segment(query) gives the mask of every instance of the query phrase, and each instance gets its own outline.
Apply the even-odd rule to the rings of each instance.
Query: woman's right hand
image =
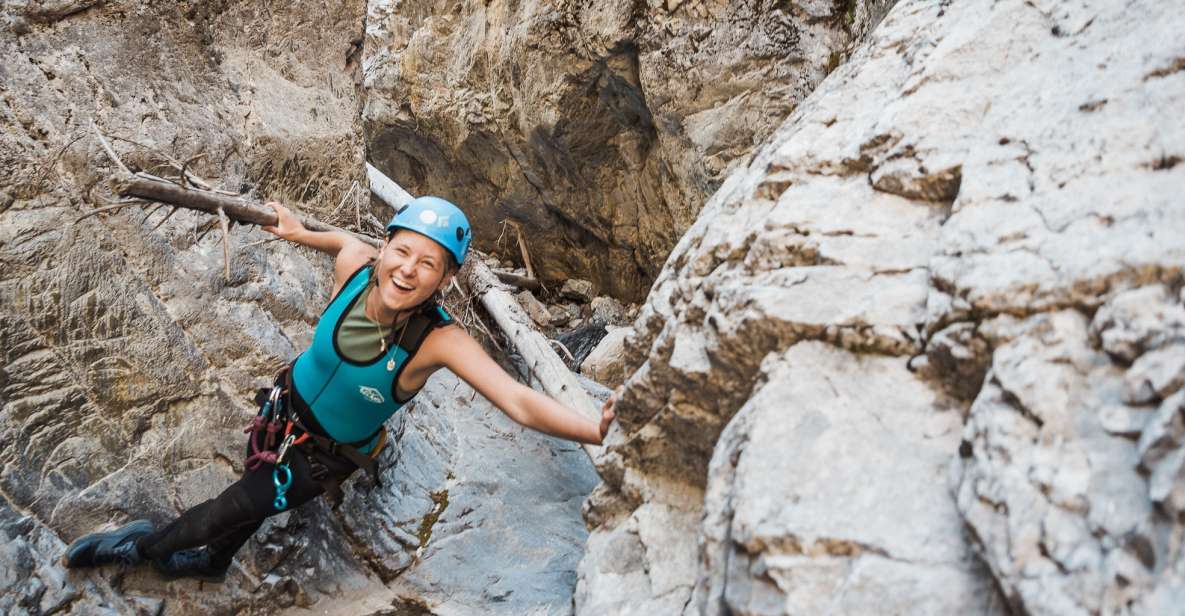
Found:
[[[272,207],[276,214],[278,223],[274,226],[261,226],[264,230],[286,240],[292,240],[300,233],[306,229],[298,218],[287,208],[279,202],[272,201],[265,205]]]

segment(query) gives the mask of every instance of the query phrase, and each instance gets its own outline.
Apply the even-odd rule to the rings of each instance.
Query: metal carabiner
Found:
[[[282,463],[289,448],[295,440],[296,436],[289,433],[282,442],[278,450],[275,464],[278,466]]]
[[[282,391],[279,385],[273,387],[259,414],[266,420],[270,420],[274,408],[278,415],[278,409],[277,405],[280,400]]]

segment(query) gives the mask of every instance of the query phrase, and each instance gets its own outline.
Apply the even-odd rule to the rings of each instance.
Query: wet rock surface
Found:
[[[1185,261],[1185,216],[1170,196],[1185,186],[1185,169],[1175,163],[1181,127],[1167,110],[1185,100],[1177,50],[1164,43],[1179,19],[1155,2],[1119,7],[1107,2],[965,4],[915,1],[898,3],[859,50],[802,103],[747,166],[727,179],[668,258],[626,343],[629,376],[608,453],[597,462],[604,479],[584,508],[593,529],[577,589],[577,612],[646,611],[657,605],[685,613],[861,612],[894,609],[911,612],[1154,613],[1181,602],[1180,521],[1175,516],[1180,483],[1178,326]],[[674,519],[697,532],[649,535],[641,530]],[[638,558],[618,558],[625,544]],[[895,510],[929,502],[923,511]]]
[[[633,301],[641,300],[668,252],[733,165],[745,159],[841,59],[849,45],[864,34],[891,3],[887,1],[780,3],[763,0],[671,2],[533,0],[525,2],[413,1],[371,2],[364,62],[368,96],[364,115],[374,164],[414,193],[441,194],[467,206],[479,228],[496,229],[504,218],[522,223],[531,231],[526,240],[540,275],[548,283],[577,275],[590,278],[600,292]],[[477,245],[490,250],[496,235],[476,238]]]

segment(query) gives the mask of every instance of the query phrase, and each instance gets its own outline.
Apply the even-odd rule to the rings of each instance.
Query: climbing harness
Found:
[[[277,377],[273,388],[260,390],[256,398],[257,403],[261,403],[261,409],[244,431],[249,434],[250,453],[245,462],[248,469],[256,470],[266,463],[274,465],[272,477],[275,490],[273,505],[277,512],[285,510],[288,504],[287,493],[294,482],[293,471],[287,461],[292,447],[300,448],[306,456],[311,478],[321,483],[335,507],[342,496],[339,479],[330,478],[329,469],[321,461],[318,454],[347,460],[368,474],[376,485],[382,485],[378,477],[376,460],[387,441],[386,429],[382,428],[360,442],[342,443],[325,436],[323,429],[312,415],[299,404],[294,404],[291,377],[291,365]],[[355,448],[374,443],[368,455]]]

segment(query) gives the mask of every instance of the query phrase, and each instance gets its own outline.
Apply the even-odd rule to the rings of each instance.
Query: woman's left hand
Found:
[[[615,403],[622,393],[624,389],[624,385],[618,387],[610,396],[606,401],[602,407],[602,414],[599,431],[602,442],[607,434],[610,425],[616,417],[614,409]]]

